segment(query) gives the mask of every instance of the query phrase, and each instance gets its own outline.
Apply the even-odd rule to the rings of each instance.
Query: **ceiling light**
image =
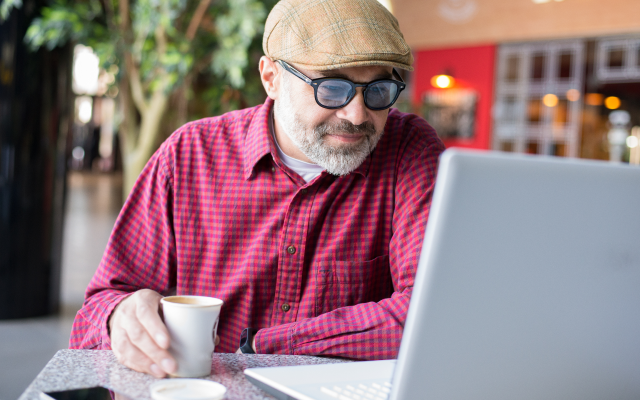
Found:
[[[621,103],[620,99],[619,98],[614,96],[609,96],[611,97],[607,97],[604,101],[605,107],[609,109],[614,110],[620,107]]]
[[[558,103],[558,98],[556,95],[552,94],[546,94],[543,98],[543,104],[548,107],[555,107]]]
[[[454,78],[448,75],[437,75],[433,77],[432,76],[431,82],[432,86],[443,89],[445,88],[449,88],[453,86],[455,82]]]

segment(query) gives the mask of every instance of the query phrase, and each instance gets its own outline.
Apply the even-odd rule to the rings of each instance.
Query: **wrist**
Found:
[[[108,317],[106,327],[107,325],[107,332],[109,336],[110,337],[114,325],[116,321],[116,316],[117,312],[120,308],[121,305],[128,300],[131,296],[131,294],[128,294],[118,301],[118,303],[112,310]]]

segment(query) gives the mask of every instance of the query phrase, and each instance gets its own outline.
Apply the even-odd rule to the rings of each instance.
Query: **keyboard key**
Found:
[[[391,387],[392,386],[390,382],[384,382],[384,385],[388,387]]]
[[[342,392],[342,388],[338,387],[339,386],[335,386],[334,385],[333,390],[339,393]]]
[[[325,387],[321,387],[320,391],[330,396],[338,398],[338,393]]]
[[[353,394],[349,391],[345,390],[342,393],[343,395],[348,396],[348,397],[352,395]]]
[[[372,383],[372,386],[377,389],[381,389],[381,386],[380,385],[376,383]]]
[[[352,400],[352,398],[341,394],[338,398],[341,400]]]
[[[360,384],[358,385],[360,389],[367,390],[368,388],[367,386],[363,384]]]
[[[390,393],[390,389],[386,387],[382,387],[384,388],[379,389],[383,392],[387,394]]]
[[[355,391],[355,388],[353,386],[349,385],[348,386],[347,384],[346,389],[353,391]]]
[[[374,395],[370,393],[366,393],[364,396],[370,399],[374,399]]]

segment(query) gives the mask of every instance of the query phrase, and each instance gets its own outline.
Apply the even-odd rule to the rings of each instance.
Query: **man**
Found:
[[[72,348],[113,349],[119,361],[131,368],[161,377],[176,370],[175,362],[167,351],[170,339],[159,315],[159,298],[168,293],[213,296],[224,300],[218,331],[216,351],[235,352],[243,329],[247,340],[242,352],[337,356],[355,359],[381,359],[397,357],[432,194],[438,156],[445,149],[431,127],[421,118],[389,109],[404,86],[394,68],[411,69],[412,57],[394,17],[375,0],[281,0],[270,13],[266,24],[259,70],[268,98],[263,105],[187,124],[172,135],[153,156],[139,178],[119,216],[100,267],[89,286],[85,303],[76,317],[70,343]]]

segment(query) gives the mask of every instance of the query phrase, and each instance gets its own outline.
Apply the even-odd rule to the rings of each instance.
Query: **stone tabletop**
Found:
[[[19,400],[39,400],[39,393],[95,386],[103,386],[126,395],[134,399],[150,399],[149,386],[160,379],[134,371],[118,363],[112,351],[76,350],[59,350],[23,393]],[[305,356],[259,355],[214,353],[212,374],[206,379],[221,383],[228,389],[225,399],[230,400],[242,399],[253,400],[272,399],[274,398],[257,388],[245,379],[243,372],[246,368],[319,364],[346,362],[345,360]]]

